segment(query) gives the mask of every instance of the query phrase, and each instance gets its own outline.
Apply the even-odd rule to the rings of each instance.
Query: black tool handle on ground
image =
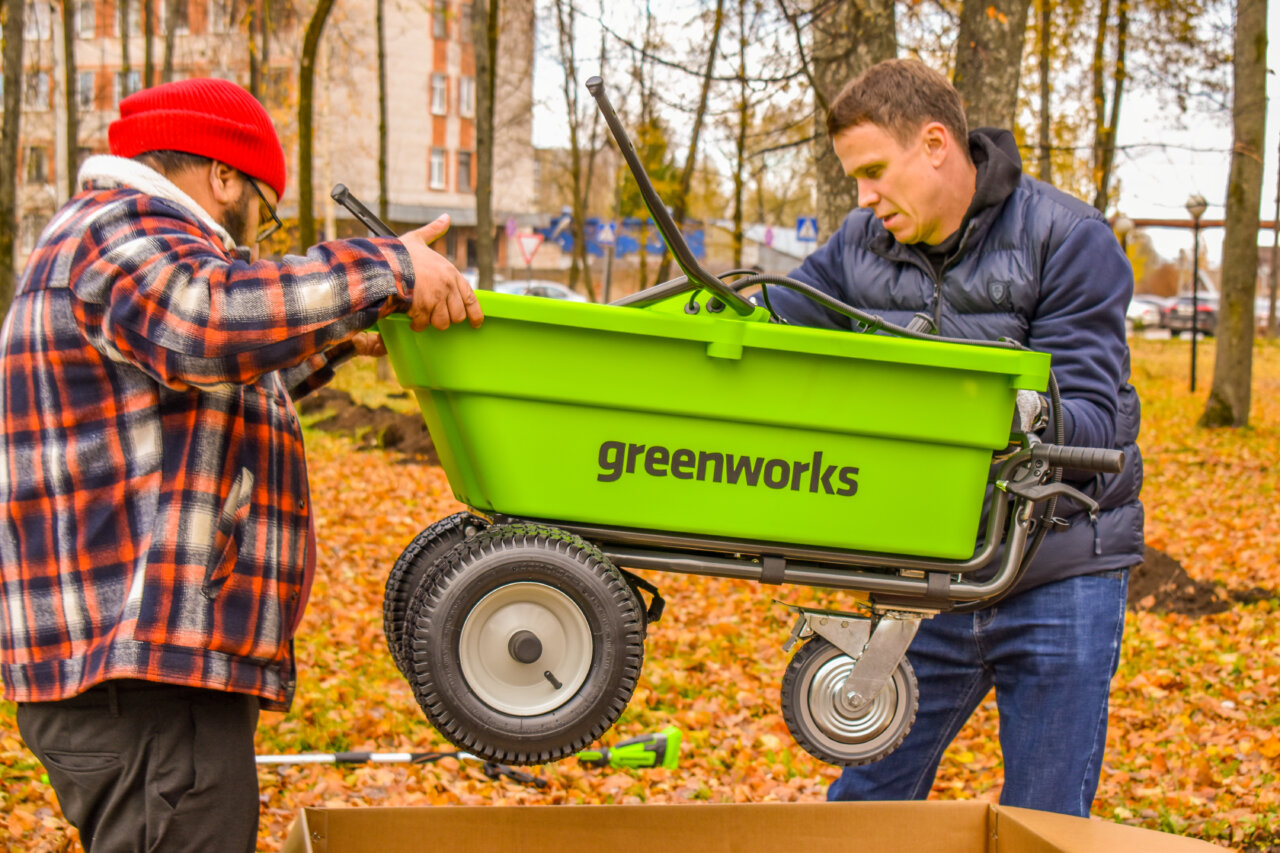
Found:
[[[1123,451],[1110,449],[1039,444],[1032,448],[1031,455],[1033,459],[1042,460],[1054,467],[1113,473],[1121,471],[1124,467],[1125,459]]]
[[[596,102],[640,190],[646,206],[679,266],[692,285],[708,289],[738,314],[744,316],[750,315],[755,309],[752,304],[700,266],[680,234],[679,229],[666,206],[658,195],[624,128],[605,93],[603,80],[597,75],[586,81],[586,86]]]
[[[331,191],[331,198],[349,211],[376,236],[383,237],[397,237],[392,229],[355,197],[343,183],[337,183]]]

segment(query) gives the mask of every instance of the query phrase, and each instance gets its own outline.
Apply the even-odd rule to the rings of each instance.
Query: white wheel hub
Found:
[[[590,627],[582,610],[568,595],[544,583],[518,582],[496,588],[476,603],[464,621],[459,637],[459,656],[463,677],[479,699],[497,711],[517,716],[535,716],[556,709],[573,697],[588,677],[594,649]],[[518,641],[531,633],[541,646],[535,660],[525,663],[512,652],[513,637]]]

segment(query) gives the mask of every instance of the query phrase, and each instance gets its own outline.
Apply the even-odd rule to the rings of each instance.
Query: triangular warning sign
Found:
[[[543,234],[534,233],[530,234],[519,234],[516,238],[523,261],[527,265],[531,264],[532,259],[537,250],[544,240]]]

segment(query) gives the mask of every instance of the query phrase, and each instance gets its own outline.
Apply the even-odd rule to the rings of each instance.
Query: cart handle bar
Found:
[[[342,183],[337,183],[331,191],[331,198],[343,206],[349,211],[376,236],[383,237],[397,237],[393,230],[362,203],[352,195],[348,188]]]
[[[740,316],[750,316],[756,307],[700,266],[688,246],[667,208],[658,195],[629,137],[604,91],[604,83],[601,77],[594,76],[587,80],[585,85],[595,100],[640,190],[642,198],[667,246],[671,251],[678,265],[691,282],[711,291]]]
[[[1086,447],[1064,446],[1048,444],[1037,444],[1031,448],[1031,459],[1043,461],[1052,467],[1057,467],[1108,473],[1117,473],[1123,470],[1125,463],[1125,453],[1120,450]]]

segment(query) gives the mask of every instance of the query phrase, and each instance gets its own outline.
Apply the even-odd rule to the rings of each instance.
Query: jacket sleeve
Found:
[[[350,360],[356,354],[354,345],[348,340],[313,356],[297,365],[280,371],[281,381],[292,399],[296,401],[325,385],[332,380],[338,367]]]
[[[843,270],[846,226],[842,225],[823,245],[805,259],[801,266],[790,272],[789,277],[802,281],[841,301],[848,301],[848,295],[845,291]],[[768,290],[768,299],[774,313],[791,324],[839,330],[849,330],[853,327],[850,319],[822,306],[803,294],[780,286],[771,286]],[[752,300],[758,304],[765,304],[758,293]]]
[[[1050,353],[1063,404],[1063,424],[1067,443],[1076,446],[1114,447],[1119,390],[1125,374],[1127,359],[1124,314],[1134,286],[1131,266],[1109,227],[1100,219],[1087,219],[1078,223],[1046,260],[1042,276],[1040,297],[1030,327],[1028,345],[1033,349]]]
[[[413,282],[408,252],[396,238],[324,242],[300,256],[250,264],[226,257],[212,234],[167,201],[138,194],[110,206],[89,229],[72,262],[71,283],[77,315],[90,340],[102,346],[112,358],[126,359],[174,390],[249,383],[270,372],[292,368],[344,342],[385,315],[407,305]]]

